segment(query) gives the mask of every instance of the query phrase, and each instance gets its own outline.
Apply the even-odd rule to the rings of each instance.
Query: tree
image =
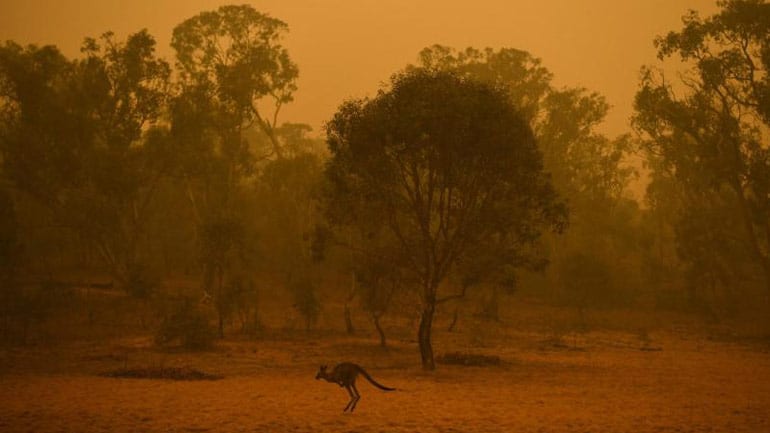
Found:
[[[274,156],[281,160],[284,154],[279,138],[278,117],[281,107],[292,100],[292,94],[296,89],[297,68],[280,42],[288,27],[284,22],[261,13],[247,5],[237,6],[223,6],[214,11],[203,12],[184,21],[174,29],[171,45],[176,52],[176,64],[180,79],[180,91],[172,104],[172,135],[183,158],[181,175],[185,183],[186,194],[196,217],[197,231],[204,274],[204,287],[215,299],[220,318],[220,335],[223,331],[222,321],[228,313],[226,288],[233,287],[232,271],[245,257],[243,253],[246,242],[240,237],[248,234],[245,214],[254,198],[247,188],[248,182],[256,179],[258,162]],[[267,155],[256,155],[252,130],[255,126],[270,139],[272,150]],[[266,115],[263,105],[269,101],[273,110]]]
[[[319,279],[324,275],[318,264],[323,258],[324,248],[321,240],[323,233],[318,228],[320,217],[317,212],[319,184],[323,176],[323,161],[315,150],[323,144],[323,140],[306,137],[311,128],[302,124],[285,124],[275,130],[284,151],[284,157],[264,162],[260,168],[253,193],[256,204],[250,219],[259,235],[261,256],[259,262],[260,270],[265,274],[271,274],[283,280],[284,285],[289,291],[298,312],[304,317],[307,330],[315,323],[320,312],[321,300],[318,296]]]
[[[656,39],[655,43],[661,60],[677,55],[688,69],[676,82],[667,81],[664,73],[650,68],[644,69],[639,92],[636,96],[634,125],[646,138],[643,149],[653,163],[653,175],[661,186],[669,179],[684,212],[676,223],[680,255],[698,269],[699,274],[706,270],[712,273],[711,280],[720,279],[732,272],[742,273],[743,261],[737,258],[736,247],[750,257],[764,279],[770,293],[770,244],[770,155],[768,151],[767,133],[770,122],[770,6],[762,0],[729,0],[717,2],[722,11],[704,20],[695,10],[683,17],[684,29]]]
[[[449,71],[507,89],[510,101],[519,111],[532,128],[543,157],[543,166],[550,174],[555,189],[570,202],[570,227],[566,235],[545,236],[545,243],[550,247],[549,261],[555,265],[546,268],[544,264],[528,263],[530,269],[545,270],[546,286],[563,288],[567,293],[575,285],[565,284],[558,274],[563,262],[575,254],[584,253],[595,255],[594,260],[615,263],[616,274],[627,286],[630,267],[636,266],[633,260],[616,261],[619,252],[626,258],[631,257],[634,247],[627,240],[628,234],[637,231],[633,219],[619,209],[637,208],[632,200],[626,197],[626,188],[636,172],[626,159],[633,149],[633,141],[625,135],[610,139],[596,130],[607,114],[609,105],[603,96],[583,88],[556,88],[553,84],[553,74],[535,57],[528,52],[512,48],[490,49],[468,48],[461,50],[435,45],[422,50],[419,55],[419,66],[433,71]],[[498,293],[511,293],[515,274],[507,271],[506,285],[499,285],[493,273],[473,271],[477,267],[486,268],[501,255],[498,247],[490,245],[490,252],[478,251],[476,264],[467,264],[471,274],[457,276],[461,284],[493,283],[491,296],[484,307],[492,318],[496,316]],[[516,253],[508,251],[501,254],[512,258]],[[570,293],[558,294],[573,299]],[[478,276],[486,276],[485,280],[478,280]]]
[[[281,36],[289,29],[286,23],[259,12],[247,5],[219,7],[216,11],[202,12],[178,25],[174,30],[171,44],[177,54],[177,65],[184,86],[204,93],[219,110],[216,121],[223,128],[240,132],[244,127],[254,123],[269,137],[273,145],[273,152],[278,156],[282,156],[281,146],[275,133],[280,109],[284,104],[292,101],[298,74],[297,66],[292,62],[286,49],[280,45]],[[269,99],[273,106],[272,113],[265,115],[257,104],[264,99]],[[236,141],[233,146],[241,145]]]
[[[153,210],[152,203],[159,184],[173,164],[164,129],[157,126],[168,95],[170,69],[166,63],[155,56],[155,41],[145,30],[128,36],[125,42],[116,41],[112,33],[106,33],[98,40],[88,37],[83,44],[84,59],[69,61],[54,47],[22,47],[10,41],[0,48],[0,75],[2,83],[3,133],[0,142],[4,171],[14,187],[47,208],[56,220],[89,241],[97,250],[116,278],[126,289],[137,295],[147,295],[130,284],[142,271],[141,244],[147,240],[145,230]]]
[[[322,177],[323,162],[318,156],[308,152],[299,152],[278,160],[266,162],[261,170],[255,190],[256,200],[261,204],[252,217],[260,229],[262,246],[271,253],[262,262],[272,270],[287,275],[292,269],[309,266],[313,260],[310,239],[313,229],[319,218],[316,214],[318,189],[318,185]]]
[[[498,239],[512,245],[534,243],[545,226],[559,231],[565,223],[566,213],[542,168],[542,158],[529,125],[511,104],[509,96],[504,90],[451,73],[418,69],[395,75],[388,90],[381,91],[375,98],[345,102],[327,125],[328,144],[332,156],[326,173],[331,184],[328,206],[342,209],[349,214],[348,223],[363,225],[367,215],[378,214],[386,231],[395,240],[401,259],[397,265],[408,280],[413,280],[420,300],[421,316],[418,332],[418,339],[423,369],[435,369],[431,340],[432,322],[437,305],[463,295],[459,293],[446,293],[445,280],[457,262],[478,245]]]

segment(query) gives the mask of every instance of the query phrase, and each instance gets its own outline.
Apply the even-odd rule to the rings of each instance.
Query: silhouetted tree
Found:
[[[421,301],[421,318],[417,335],[424,369],[435,369],[430,333],[436,306],[461,295],[443,293],[442,284],[458,260],[476,246],[496,237],[512,244],[530,244],[536,240],[542,227],[562,228],[566,213],[542,168],[541,156],[529,126],[509,101],[509,96],[504,90],[450,73],[417,70],[393,76],[390,90],[381,92],[371,100],[350,101],[342,105],[327,126],[328,142],[332,157],[326,169],[331,185],[329,206],[337,206],[349,215],[347,222],[363,226],[366,214],[378,214],[384,228],[394,240],[404,264],[401,272],[414,281]]]

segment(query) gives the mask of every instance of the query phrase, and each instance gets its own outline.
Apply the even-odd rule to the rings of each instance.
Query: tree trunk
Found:
[[[348,304],[349,303],[346,303],[344,309],[344,317],[347,335],[353,335],[355,334],[355,330],[352,322],[350,308]]]
[[[350,291],[347,298],[345,302],[344,316],[346,328],[347,335],[354,335],[355,331],[352,321],[351,316],[350,307],[349,305],[353,300],[356,294],[356,279],[355,272],[351,272]],[[353,260],[352,252],[351,254],[351,260]]]
[[[375,327],[379,335],[380,339],[380,346],[384,348],[387,347],[386,336],[379,322],[380,315],[373,314],[372,316]]]
[[[218,328],[219,338],[222,339],[224,338],[224,320],[223,315],[220,311],[218,317]]]
[[[435,370],[435,366],[431,341],[431,333],[433,316],[435,311],[435,305],[432,303],[428,303],[424,308],[421,315],[418,333],[418,340],[423,370]]]
[[[225,307],[222,303],[224,275],[224,270],[220,267],[218,267],[217,272],[217,299],[218,325],[219,338],[222,339],[224,338],[224,317],[225,313],[224,309]]]
[[[30,319],[26,318],[27,317],[22,317],[22,323],[21,344],[24,346],[26,346],[28,342],[28,337],[30,325]]]

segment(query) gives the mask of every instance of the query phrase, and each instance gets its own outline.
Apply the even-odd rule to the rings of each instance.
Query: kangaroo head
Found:
[[[318,380],[326,377],[327,373],[326,372],[327,366],[325,365],[321,365],[319,370],[316,376],[316,380]]]

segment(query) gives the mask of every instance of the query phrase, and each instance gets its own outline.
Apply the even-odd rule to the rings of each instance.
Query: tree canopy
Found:
[[[165,132],[157,127],[168,96],[170,69],[166,62],[156,57],[154,39],[144,30],[129,36],[123,43],[107,32],[98,40],[88,37],[83,45],[84,59],[69,61],[54,47],[20,46],[11,42],[0,48],[0,75],[4,79],[2,99],[4,133],[0,142],[4,172],[17,188],[32,197],[61,223],[75,231],[95,245],[116,278],[130,290],[131,282],[142,267],[138,251],[150,209],[149,205],[161,176],[168,171],[171,161],[164,138]]]
[[[206,94],[217,103],[213,106],[219,109],[218,123],[225,128],[240,128],[255,123],[271,138],[275,155],[282,154],[275,132],[281,106],[292,101],[299,69],[289,57],[288,50],[280,44],[283,34],[288,31],[288,26],[282,21],[259,12],[249,5],[226,5],[212,11],[203,12],[186,20],[174,29],[171,46],[176,50],[178,68],[185,86]],[[273,109],[266,114],[259,103],[267,98],[271,103]]]

